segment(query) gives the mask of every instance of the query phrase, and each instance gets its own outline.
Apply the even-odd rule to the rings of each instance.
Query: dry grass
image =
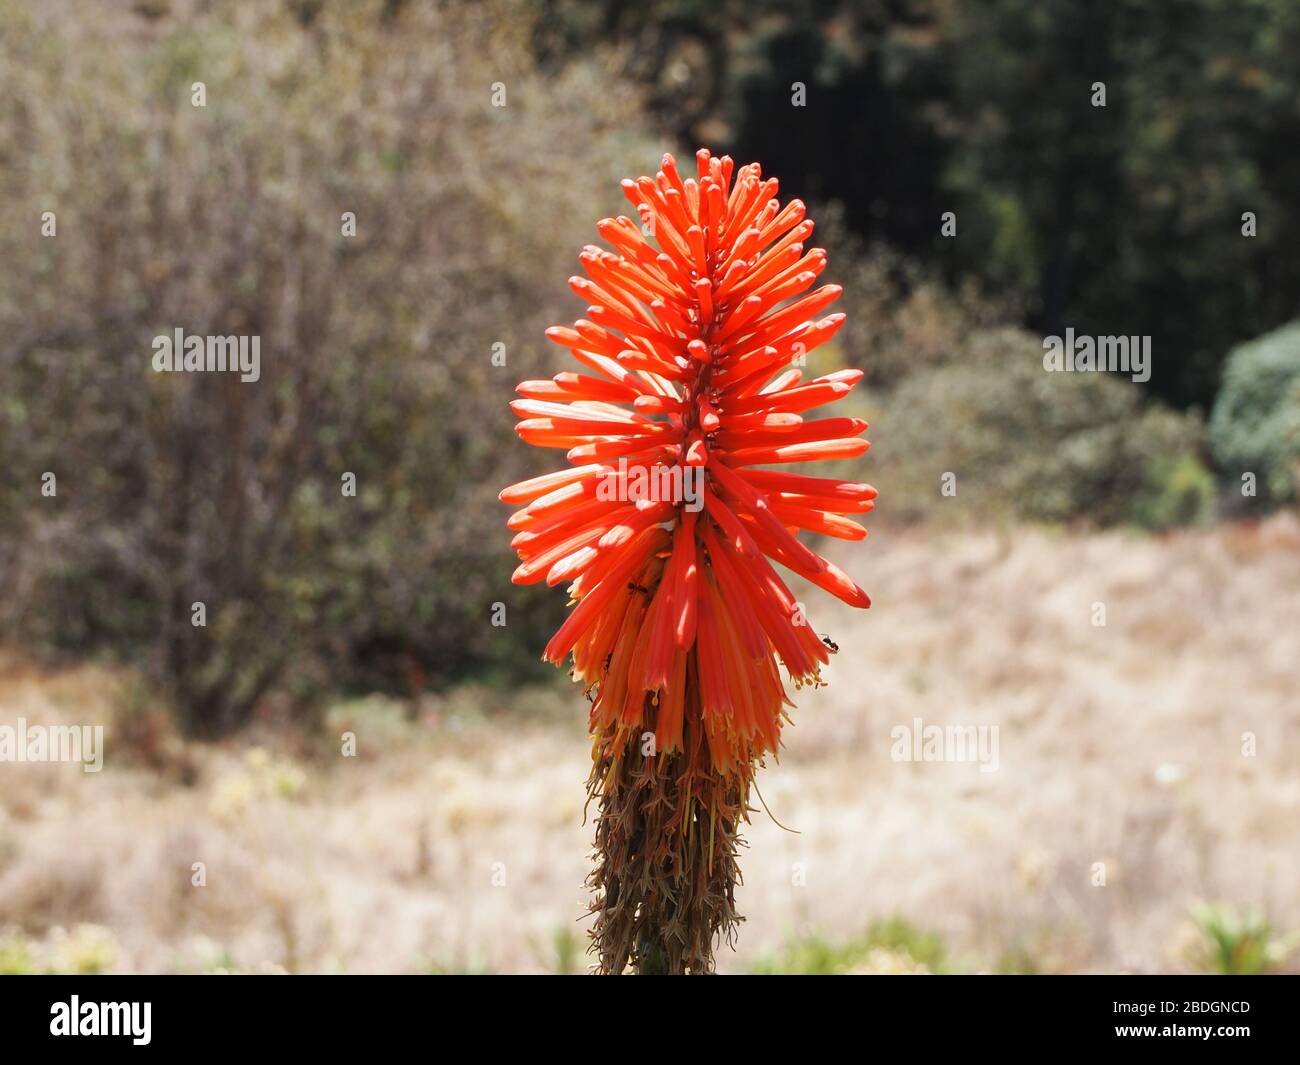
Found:
[[[759,813],[749,834],[740,951],[723,956],[723,969],[744,969],[795,933],[855,936],[872,920],[895,913],[941,934],[960,967],[1159,971],[1186,969],[1186,909],[1198,897],[1262,906],[1279,928],[1300,927],[1297,635],[1300,631],[1300,524],[1284,519],[1157,538],[1030,531],[939,536],[884,528],[849,564],[876,596],[871,613],[849,616],[808,595],[815,623],[841,645],[829,688],[802,695],[783,761],[760,777],[768,807],[796,836]],[[542,970],[567,967],[583,909],[589,827],[581,825],[586,752],[577,692],[463,692],[410,709],[372,699],[330,713],[328,750],[295,750],[261,736],[218,748],[183,747],[137,709],[126,748],[119,674],[88,666],[50,676],[11,658],[0,669],[0,721],[106,723],[107,765],[97,776],[70,766],[0,765],[0,925],[37,965],[143,971],[282,968],[292,971]],[[917,717],[928,724],[999,725],[1000,769],[987,775],[971,764],[893,762],[889,729]],[[358,734],[358,758],[338,758],[338,734],[349,727]],[[191,886],[192,862],[206,863],[207,887]],[[1106,887],[1091,885],[1094,862],[1106,862]],[[1093,603],[1106,604],[1107,626],[1093,627]],[[1242,756],[1245,732],[1258,737],[1255,757]]]

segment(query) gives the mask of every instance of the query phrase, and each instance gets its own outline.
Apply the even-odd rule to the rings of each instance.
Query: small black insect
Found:
[[[839,648],[838,644],[827,635],[821,635],[822,642],[833,652],[838,652]]]
[[[634,582],[628,582],[628,590],[635,591],[642,593],[644,595],[649,595],[649,589]]]

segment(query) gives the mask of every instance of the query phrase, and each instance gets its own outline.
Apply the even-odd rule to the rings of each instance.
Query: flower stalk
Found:
[[[669,155],[655,177],[622,182],[642,224],[625,217],[602,219],[596,229],[614,250],[588,246],[579,257],[588,276],[570,278],[571,289],[589,302],[586,318],[547,333],[587,370],[518,385],[517,432],[529,444],[565,450],[571,468],[524,481],[501,492],[502,500],[520,507],[508,521],[521,562],[514,581],[569,585],[572,610],[543,655],[557,665],[572,657],[572,674],[590,698],[593,757],[587,800],[596,804],[593,949],[601,973],[709,973],[718,941],[735,941],[739,848],[755,772],[778,749],[789,702],[781,667],[795,688],[819,685],[834,645],[819,638],[773,562],[858,608],[871,600],[845,573],[799,540],[799,531],[861,541],[867,530],[852,518],[872,510],[876,493],[868,484],[771,470],[789,463],[860,456],[867,448],[861,418],[806,418],[808,411],[846,396],[863,374],[845,369],[804,382],[807,353],[836,334],[845,316],[818,317],[841,293],[835,284],[810,290],[827,265],[824,250],[804,247],[814,228],[800,200],[779,204],[776,180],[700,150],[695,177],[684,178]]]

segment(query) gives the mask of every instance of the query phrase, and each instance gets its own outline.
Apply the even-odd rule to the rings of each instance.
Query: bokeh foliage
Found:
[[[1263,505],[1294,501],[1300,494],[1300,325],[1290,325],[1234,349],[1228,356],[1223,383],[1209,423],[1211,442],[1216,460],[1233,479],[1252,472],[1256,480],[1255,503]]]
[[[0,487],[4,632],[27,641],[146,658],[192,732],[218,734],[241,724],[266,690],[292,672],[304,683],[417,688],[481,668],[526,669],[563,606],[558,597],[514,588],[498,489],[545,461],[516,442],[507,406],[517,379],[552,372],[562,356],[541,335],[568,301],[564,282],[591,227],[591,203],[653,152],[628,120],[636,101],[586,68],[545,80],[535,73],[518,10],[501,5],[329,5],[213,3],[189,20],[142,21],[118,10],[63,20],[0,2],[0,197],[7,205],[0,254],[7,267],[0,299],[0,448],[6,475]],[[179,326],[189,334],[261,336],[261,381],[151,372],[152,339]],[[41,212],[56,212],[57,237],[41,237]],[[492,83],[507,84],[507,109],[490,106]],[[40,496],[43,472],[57,475],[57,497]],[[191,625],[191,603],[206,604],[207,628]],[[507,606],[507,628],[489,624],[495,601]],[[205,82],[207,107],[192,106],[192,82]],[[342,236],[342,212],[356,214],[356,237]],[[343,474],[356,475],[356,498],[342,495]]]
[[[649,92],[654,114],[671,135],[758,160],[794,195],[842,202],[850,230],[940,271],[956,288],[970,281],[1023,307],[1022,323],[1043,333],[1152,334],[1155,370],[1147,390],[1179,407],[1211,405],[1226,351],[1291,319],[1300,301],[1300,67],[1300,6],[1281,0],[1106,0],[979,0],[822,0],[798,5],[772,0],[651,0],[633,5],[616,0],[536,0],[546,14],[535,47],[554,66],[601,47]],[[940,235],[940,215],[957,213],[958,240]],[[1255,214],[1257,236],[1243,236],[1243,212]],[[807,106],[791,106],[794,84],[805,85]],[[1092,106],[1097,82],[1105,84],[1105,107]]]
[[[1157,529],[1197,522],[1212,513],[1214,480],[1199,458],[1205,444],[1199,417],[1143,402],[1133,384],[1119,376],[1094,373],[1045,373],[1041,341],[1016,329],[979,331],[962,350],[962,358],[910,376],[893,392],[876,417],[873,454],[881,476],[897,497],[890,507],[914,518],[977,514],[996,520],[1022,517],[1045,522],[1085,521],[1096,526],[1128,524]],[[955,495],[942,496],[943,477],[952,473]]]

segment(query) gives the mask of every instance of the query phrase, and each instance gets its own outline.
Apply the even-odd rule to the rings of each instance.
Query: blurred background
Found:
[[[570,972],[585,968],[585,701],[539,654],[564,612],[563,594],[515,587],[499,488],[554,464],[516,439],[508,406],[516,382],[572,368],[542,330],[582,314],[565,283],[600,217],[630,212],[617,183],[701,146],[761,165],[809,205],[849,322],[810,362],[867,372],[849,410],[872,421],[870,454],[837,470],[881,489],[867,545],[822,545],[873,594],[873,610],[855,615],[812,591],[811,619],[841,646],[826,690],[802,693],[782,759],[760,777],[767,805],[748,833],[739,948],[719,955],[723,971],[1296,971],[1300,921],[1300,712],[1295,675],[1300,606],[1300,9],[1283,1],[892,0],[417,3],[413,0],[0,0],[0,723],[104,725],[105,769],[0,763],[0,971]],[[152,338],[175,330],[262,337],[261,381],[151,372]],[[1151,377],[1043,372],[1043,335],[1150,335]],[[924,723],[999,726],[1000,767],[893,761],[890,729]]]

